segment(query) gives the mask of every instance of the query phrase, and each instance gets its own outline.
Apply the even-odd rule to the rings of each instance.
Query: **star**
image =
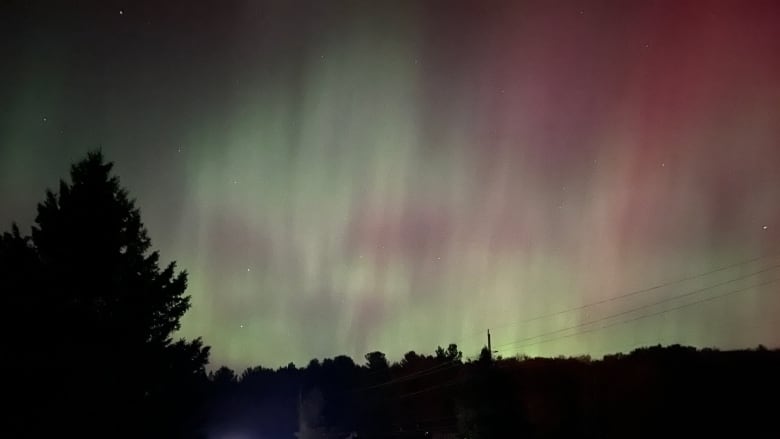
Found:
[[[251,268],[247,268],[247,272],[251,272]]]
[[[665,163],[663,161],[660,166],[663,167],[665,167]]]
[[[43,118],[42,116],[42,120],[45,124],[48,120],[48,119],[45,115]]]
[[[763,225],[762,228],[762,230],[768,230],[768,226],[767,225]]]
[[[240,328],[244,329],[242,328],[244,328],[244,324],[240,324]]]
[[[119,10],[119,15],[123,15],[124,13],[124,11],[123,10]]]

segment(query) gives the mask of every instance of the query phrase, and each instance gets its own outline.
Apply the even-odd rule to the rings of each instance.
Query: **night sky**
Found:
[[[69,165],[100,146],[139,205],[155,248],[188,272],[192,307],[183,320],[182,336],[202,336],[212,348],[212,364],[275,366],[344,353],[360,360],[367,351],[384,350],[392,361],[410,349],[429,353],[438,345],[457,341],[467,356],[476,354],[492,327],[494,348],[506,355],[599,355],[661,342],[730,348],[780,345],[780,277],[777,243],[780,233],[780,1],[516,1],[512,2],[400,1],[5,1],[0,2],[0,229],[7,231],[14,220],[28,231],[45,190],[67,175]]]

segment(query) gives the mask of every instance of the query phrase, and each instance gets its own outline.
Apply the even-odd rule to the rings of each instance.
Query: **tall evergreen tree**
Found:
[[[90,432],[110,436],[123,435],[178,434],[173,425],[188,414],[180,405],[191,400],[181,393],[192,391],[205,374],[209,349],[198,339],[192,341],[172,340],[180,319],[190,306],[189,296],[185,296],[187,272],[176,272],[175,262],[160,268],[158,251],[150,251],[151,243],[138,210],[100,152],[93,152],[70,169],[71,182],[60,181],[58,193],[47,191],[45,200],[39,205],[31,238],[21,236],[15,226],[13,232],[4,234],[0,246],[0,282],[11,290],[3,293],[3,301],[24,313],[16,316],[17,323],[34,325],[35,331],[15,333],[18,368],[45,368],[53,372],[38,393],[62,415],[57,430],[70,433]]]

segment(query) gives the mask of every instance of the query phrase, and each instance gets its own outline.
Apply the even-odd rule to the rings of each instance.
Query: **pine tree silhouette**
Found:
[[[39,204],[31,238],[21,236],[16,226],[0,240],[0,279],[6,312],[13,312],[14,342],[8,344],[16,355],[13,367],[20,373],[33,373],[37,388],[31,393],[38,403],[31,402],[32,410],[45,406],[60,417],[52,428],[61,433],[111,436],[168,436],[180,433],[178,424],[190,413],[184,406],[191,403],[199,382],[204,379],[209,350],[199,339],[189,342],[172,338],[180,319],[190,306],[189,296],[185,295],[187,274],[175,271],[175,262],[160,268],[158,251],[150,251],[151,242],[141,221],[140,213],[100,152],[93,152],[70,169],[71,182],[60,181],[58,194],[47,190],[45,201]],[[22,433],[33,435],[39,426],[23,415]]]

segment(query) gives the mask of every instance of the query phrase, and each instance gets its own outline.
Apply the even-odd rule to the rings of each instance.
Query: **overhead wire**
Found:
[[[734,268],[745,265],[751,264],[767,258],[777,258],[778,254],[773,254],[753,258],[735,263],[728,264],[711,270],[693,275],[685,276],[648,287],[630,291],[628,292],[585,304],[517,321],[494,325],[490,325],[494,328],[503,328],[528,323],[569,313],[589,308],[622,299],[643,294],[681,283],[697,279]]]
[[[778,282],[780,278],[776,278],[768,281],[709,297],[652,313],[638,316],[633,318],[612,323],[595,328],[591,328],[586,330],[549,339],[542,340],[531,343],[527,343],[520,346],[523,347],[540,344],[599,330],[647,318],[712,301]],[[620,315],[624,315],[642,308],[646,308],[659,304],[656,303],[605,317],[603,318],[543,334],[527,338],[529,340],[543,337],[557,333],[590,325],[613,318]],[[516,344],[520,342],[513,342],[506,345]]]
[[[621,299],[646,293],[680,283],[705,277],[720,272],[759,261],[768,258],[772,259],[778,256],[774,254],[757,257],[726,265],[704,272],[676,279],[593,302],[516,322],[497,326],[503,327],[530,322],[553,317],[567,313],[588,308]],[[497,348],[519,344],[539,338],[560,333],[638,311],[665,303],[694,295],[766,272],[780,268],[780,264],[776,264],[754,272],[679,295],[671,297],[649,304],[627,310],[585,323],[560,329],[495,346]],[[450,360],[380,383],[356,389],[352,391],[362,391],[380,388],[418,379],[419,378],[452,369],[462,364],[462,360]]]
[[[571,334],[567,334],[557,337],[523,345],[528,346],[549,342],[560,339],[570,337],[600,330],[663,314],[681,309],[698,305],[757,288],[779,282],[780,278],[776,278],[771,280],[748,286],[717,295],[691,302],[678,306],[658,311],[653,313],[641,315],[633,318],[612,323],[595,328],[591,328]],[[467,380],[469,377],[458,377],[450,381],[396,396],[397,399],[403,399],[412,397],[442,388],[452,386]],[[566,329],[568,330],[582,326],[582,327],[624,314],[624,312],[613,315],[607,316],[601,319],[572,327]],[[539,338],[547,335],[546,333],[532,338]]]

